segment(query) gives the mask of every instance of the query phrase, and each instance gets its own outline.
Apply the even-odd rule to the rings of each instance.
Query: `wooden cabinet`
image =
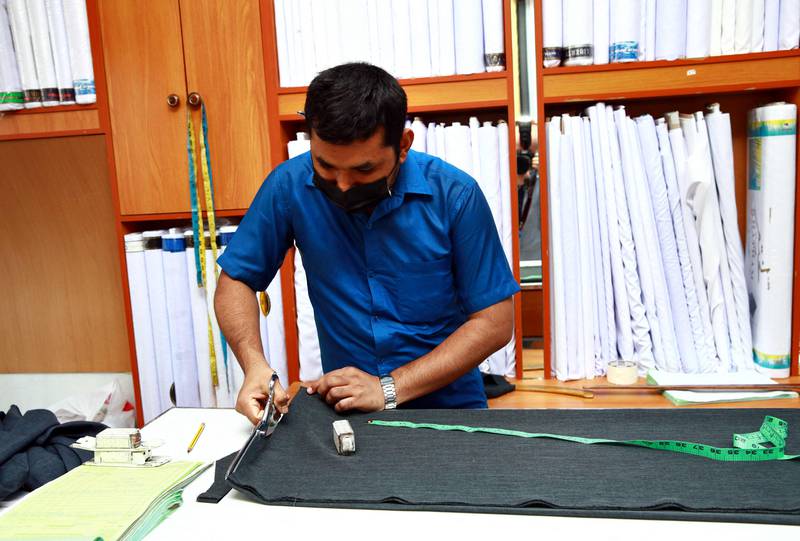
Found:
[[[117,0],[113,2],[100,2],[100,19],[104,43],[110,114],[120,214],[125,217],[186,212],[190,210],[187,156],[187,113],[191,113],[197,126],[201,123],[199,109],[188,107],[188,94],[198,92],[207,107],[210,155],[215,186],[215,206],[221,210],[246,209],[269,169],[266,99],[259,0],[240,0],[221,2],[210,0]],[[168,104],[169,95],[178,96],[178,105]]]

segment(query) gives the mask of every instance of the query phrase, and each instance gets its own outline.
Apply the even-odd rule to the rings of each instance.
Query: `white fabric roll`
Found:
[[[81,104],[96,103],[96,95],[91,46],[89,35],[88,21],[85,0],[62,0],[69,47],[70,65],[73,78],[73,85],[76,95],[76,103]]]
[[[147,276],[143,241],[141,233],[132,233],[125,236],[126,262],[128,281],[128,288],[131,305],[141,404],[136,405],[142,413],[145,422],[149,422],[162,412],[159,385],[149,301]],[[4,8],[0,4],[0,11]]]
[[[728,324],[738,327],[739,345],[731,352],[737,371],[753,370],[752,353],[752,337],[747,286],[744,273],[744,254],[738,224],[738,215],[735,194],[734,164],[730,115],[716,110],[706,115],[705,119],[708,131],[719,201],[728,264],[730,271],[730,279],[735,307],[735,319]]]
[[[482,6],[481,0],[456,0],[454,4],[454,27],[456,70],[456,74],[467,74],[485,72],[484,60]]]
[[[287,82],[281,84],[284,86],[302,86],[304,83],[303,79],[302,52],[299,33],[299,3],[292,0],[281,0],[284,7],[283,13],[286,35],[287,50],[286,54],[287,58]],[[333,2],[324,2],[328,8],[337,5]],[[338,18],[334,10],[332,21],[338,23]],[[338,48],[338,33],[336,39]],[[333,48],[329,43],[329,49]],[[330,38],[331,33],[327,34]],[[334,51],[330,51],[332,55]]]
[[[632,361],[634,357],[630,315],[621,250],[614,177],[612,167],[611,152],[608,136],[608,121],[604,104],[600,103],[586,110],[592,123],[592,139],[597,139],[602,162],[602,176],[598,181],[598,186],[602,188],[604,201],[600,210],[600,218],[606,220],[607,240],[607,255],[612,279],[607,280],[606,287],[611,286],[612,298],[606,300],[607,305],[613,312],[607,316],[610,329],[610,336],[615,338],[610,352],[614,360],[621,358],[627,361]]]
[[[764,13],[764,22],[763,51],[774,51],[778,50],[779,36],[779,22],[780,0],[765,0]]]
[[[472,176],[481,184],[481,161],[482,149],[480,143],[479,133],[480,123],[477,117],[472,116],[468,119],[468,123],[470,135],[470,151]]]
[[[686,57],[687,24],[687,0],[657,0],[656,10],[656,31],[655,60],[675,60]]]
[[[667,367],[672,372],[678,372],[686,365],[697,366],[695,347],[688,306],[684,289],[680,262],[664,172],[654,120],[649,114],[636,118],[639,138],[645,163],[650,197],[652,202],[661,256],[662,274],[666,282],[671,317],[659,311],[661,326],[665,336],[676,341],[678,357],[674,359],[667,358]]]
[[[471,175],[473,174],[472,169],[472,162],[470,150],[470,136],[469,127],[461,124],[455,121],[453,124],[444,128],[445,149],[446,161],[452,165]]]
[[[298,132],[296,135],[296,139],[288,142],[287,147],[288,155],[289,159],[293,158],[311,150],[310,149],[310,142],[308,133],[304,132]]]
[[[664,350],[657,312],[652,262],[654,258],[651,250],[658,240],[648,234],[645,211],[650,209],[645,206],[645,201],[638,190],[644,183],[638,161],[638,144],[622,106],[613,112],[619,141],[621,162],[623,172],[624,190],[626,196],[632,236],[635,247],[635,254],[644,311],[650,333],[650,341],[647,345],[652,344],[652,352],[644,351],[640,353],[640,369],[647,369],[664,365]]]
[[[170,389],[174,381],[172,372],[170,336],[166,300],[166,289],[163,264],[163,259],[160,241],[161,236],[165,231],[148,231],[143,233],[145,244],[145,263],[147,278],[149,302],[154,345],[159,394],[159,407],[162,412],[173,406],[170,398]]]
[[[399,78],[406,78],[413,75],[412,51],[411,38],[411,23],[409,11],[409,0],[391,0],[393,29],[394,63],[395,72],[392,74]]]
[[[703,327],[701,318],[684,225],[674,159],[672,153],[667,126],[663,119],[659,119],[656,128],[657,135],[666,184],[668,204],[673,227],[680,271],[680,278],[690,329],[691,353],[685,355],[686,344],[685,329],[676,325],[682,359],[682,371],[686,373],[699,373],[699,356],[705,354],[705,344],[703,336]],[[674,307],[673,311],[681,310]]]
[[[719,36],[719,26],[716,27],[716,34],[713,32],[715,23],[714,12],[714,3],[722,0],[687,0],[686,19],[686,58],[704,58],[710,55],[719,54],[714,52],[716,46],[718,52]]]
[[[287,21],[285,17],[286,9],[286,3],[290,0],[274,0],[274,10],[276,37],[276,44],[278,60],[279,80],[280,87],[288,87],[292,86],[291,75],[291,71],[289,66],[288,37]],[[321,2],[325,0],[314,0],[315,4],[314,9],[321,9]]]
[[[756,24],[754,17],[754,0],[736,0],[735,15],[734,44],[734,54],[745,54],[751,52],[751,42]],[[763,23],[763,12],[762,19],[761,23]]]
[[[17,64],[8,16],[6,9],[6,0],[0,0],[0,111],[17,110],[24,108],[24,99]]]
[[[635,360],[639,365],[639,372],[643,373],[646,367],[654,366],[650,328],[642,300],[641,285],[638,272],[633,236],[631,226],[628,202],[624,182],[624,174],[620,151],[621,143],[617,134],[617,118],[624,119],[624,112],[618,117],[613,111],[611,106],[606,106],[606,127],[608,135],[606,139],[610,144],[610,149],[620,245],[620,250],[624,275],[624,285],[629,307],[631,331],[634,350]],[[618,335],[622,336],[622,332],[618,330]]]
[[[59,93],[59,100],[62,105],[75,104],[75,94],[69,58],[69,47],[64,19],[63,8],[61,0],[45,0],[46,10],[53,57]]]
[[[591,65],[593,61],[593,7],[592,0],[563,0],[563,19],[564,65],[570,66],[579,65]]]
[[[377,18],[378,50],[379,66],[388,72],[393,74],[395,73],[394,48],[394,33],[395,29],[392,20],[392,3],[385,0],[375,0],[377,11]]]
[[[300,379],[304,381],[315,380],[322,376],[321,354],[313,308],[308,293],[307,276],[299,249],[295,248],[295,269],[294,277],[295,285],[295,297],[297,313],[298,343],[300,370]]]
[[[379,35],[378,9],[377,0],[365,0],[365,4],[367,13],[367,25],[368,41],[367,60],[371,65],[381,66],[381,61],[380,43],[381,39]]]
[[[437,145],[436,134],[436,124],[432,122],[428,124],[426,131],[426,152],[431,155],[439,157]]]
[[[717,56],[722,54],[721,44],[722,24],[723,0],[710,0],[709,23],[708,31],[709,35],[709,52],[711,56]],[[691,7],[703,7],[696,4],[699,3],[708,4],[703,0],[688,0],[695,2],[695,6],[690,6],[690,15],[692,12]],[[691,22],[691,14],[690,19]]]
[[[479,168],[480,173],[476,178],[490,208],[498,234],[502,240],[502,216],[500,166],[499,162],[501,154],[499,149],[497,128],[488,121],[478,128],[478,141],[480,152]]]
[[[729,351],[729,360],[728,371],[735,371],[739,365],[746,361],[738,360],[736,352],[743,348],[743,339],[741,335],[740,328],[736,323],[737,319],[736,306],[731,275],[731,268],[728,262],[728,252],[725,245],[725,236],[718,192],[710,146],[710,139],[703,112],[696,112],[695,115],[698,137],[704,139],[704,160],[708,176],[712,181],[708,196],[710,203],[712,215],[711,222],[715,239],[715,246],[719,252],[719,273],[722,286],[725,311],[725,323],[728,329]]]
[[[800,0],[781,0],[780,4],[779,25],[779,50],[786,50],[798,48],[800,44]]]
[[[44,0],[27,0],[28,16],[35,62],[37,77],[42,94],[42,101],[44,106],[54,106],[59,104],[58,82],[57,82],[47,20],[47,13]]]
[[[428,17],[428,0],[410,0],[409,10],[413,15],[413,21],[410,25],[411,35],[412,67],[412,75],[415,77],[429,77],[433,75],[431,60],[430,33]]]
[[[578,256],[579,266],[578,270],[579,282],[575,284],[579,289],[580,308],[583,320],[582,332],[576,335],[576,339],[581,342],[579,359],[581,377],[588,378],[593,377],[594,363],[594,337],[596,333],[594,311],[595,271],[593,259],[593,239],[591,229],[591,217],[589,206],[586,172],[586,162],[589,158],[585,152],[585,145],[583,135],[583,122],[580,117],[574,116],[570,118],[572,125],[569,134],[572,140],[575,177],[575,199],[576,203],[574,216],[579,241],[575,249],[579,252]]]
[[[565,254],[562,222],[566,219],[562,203],[563,180],[560,173],[562,160],[561,155],[561,117],[553,117],[546,125],[547,176],[549,201],[550,266],[552,279],[551,296],[552,314],[551,329],[545,329],[544,332],[551,332],[553,346],[551,360],[552,370],[558,380],[568,380],[567,310],[565,286],[565,277],[567,273],[564,262]]]
[[[609,63],[610,29],[610,0],[593,0],[593,56],[594,64],[598,65]]]
[[[21,84],[24,94],[24,108],[34,108],[42,106],[42,97],[37,75],[27,10],[25,0],[8,0],[6,5]]]
[[[735,35],[736,13],[736,0],[722,0],[721,23],[720,50],[722,55],[728,55],[735,53]],[[748,11],[748,16],[751,14]]]
[[[643,5],[641,0],[611,0],[610,23],[610,50],[609,54],[611,62],[629,62],[638,60],[641,44],[641,22]]]
[[[762,52],[764,49],[765,12],[766,5],[764,0],[752,0],[752,18],[750,42],[749,52]]]
[[[439,14],[438,18],[440,27],[437,32],[431,32],[431,36],[438,36],[439,40],[440,64],[440,71],[439,75],[443,76],[454,75],[456,72],[456,53],[454,0],[435,0],[438,8]]]
[[[326,34],[326,58],[328,67],[339,65],[345,61],[344,55],[343,34],[340,21],[342,14],[339,2],[332,2],[328,0],[323,0],[324,6],[323,11],[324,15],[324,19],[327,23],[328,28]],[[303,24],[296,20],[295,24]],[[293,4],[296,3],[292,0],[288,0]]]
[[[594,360],[590,375],[605,375],[611,356],[611,340],[615,340],[615,330],[613,326],[609,329],[608,315],[610,308],[613,322],[613,307],[607,307],[607,302],[613,302],[613,295],[610,282],[611,278],[610,264],[608,260],[606,215],[602,179],[602,157],[599,146],[599,141],[592,137],[592,123],[589,118],[583,118],[584,127],[583,131],[587,156],[591,157],[591,162],[586,164],[589,171],[587,186],[593,249],[593,263],[595,319]]]
[[[185,253],[184,233],[170,233],[162,237],[163,249],[162,253],[171,350],[172,372],[174,378],[176,407],[200,407],[201,403],[198,386],[198,376],[194,345],[194,333],[192,323],[192,311],[189,286],[187,280],[187,269]]]
[[[366,0],[339,0],[340,4],[339,23],[341,27],[334,30],[340,32],[340,38],[342,49],[342,57],[340,63],[351,62],[370,61],[373,52],[370,48],[369,17]],[[409,68],[411,64],[410,41],[410,25],[408,15],[408,0],[404,0],[403,4],[405,8],[405,19],[402,18],[402,7],[397,14],[398,19],[394,21],[397,26],[404,25],[407,31],[406,37],[409,47]],[[304,39],[310,41],[311,37],[304,34]],[[302,25],[307,27],[303,30],[308,30],[308,25]]]
[[[526,35],[525,52],[531,69],[527,69],[526,79],[519,84],[526,84],[528,88],[527,105],[528,114],[534,124],[538,125],[538,103],[539,105],[537,82],[537,71],[535,61],[537,57],[537,35],[536,24],[534,9],[534,0],[523,0],[525,3],[525,15],[523,24]],[[522,104],[521,109],[525,107]]]
[[[447,153],[445,133],[445,125],[441,123],[436,124],[434,129],[436,142],[437,156],[441,159],[447,161]]]
[[[635,240],[639,231],[639,238],[644,239],[644,258],[639,259],[640,277],[645,276],[642,280],[645,305],[651,325],[657,367],[673,372],[680,369],[679,357],[666,281],[659,237],[655,220],[655,215],[647,184],[644,159],[640,142],[636,132],[636,122],[629,118],[627,122],[628,137],[633,149],[633,169],[634,177],[633,192],[636,198],[638,209],[631,212],[632,219],[636,214],[642,222],[637,226],[634,218],[632,221]],[[637,257],[642,251],[642,243],[636,242]],[[652,301],[648,302],[648,288],[652,295]]]
[[[331,39],[329,35],[330,32],[336,31],[325,18],[326,12],[323,4],[325,0],[310,0],[310,10],[310,24],[306,23],[307,29],[302,35],[304,39],[308,39],[313,52],[313,62],[309,67],[311,72],[306,75],[312,79],[317,73],[335,65],[331,61],[329,57],[329,52],[328,43]],[[372,33],[372,29],[369,25],[367,29]]]
[[[560,65],[563,57],[562,6],[562,0],[543,0],[542,4],[543,48],[543,64],[545,68],[550,67],[555,67]]]
[[[720,362],[718,370],[726,373],[731,369],[730,341],[723,288],[723,282],[720,271],[723,243],[723,239],[717,236],[718,213],[714,212],[715,195],[712,191],[714,187],[713,175],[709,169],[706,156],[708,143],[700,134],[695,117],[691,115],[682,115],[680,120],[688,151],[687,160],[688,202],[695,218],[698,241],[702,255],[703,278],[706,285],[707,295],[716,352]]]
[[[747,205],[746,276],[754,307],[751,320],[753,335],[753,356],[758,369],[774,377],[789,376],[791,360],[792,278],[793,274],[796,165],[796,105],[778,103],[756,108],[750,112],[748,131],[748,192]]]
[[[439,0],[427,0],[427,18],[429,29],[430,49],[431,71],[433,76],[437,76],[441,74],[441,61],[440,38],[439,36],[440,28]]]
[[[580,240],[577,223],[573,217],[577,216],[577,201],[575,180],[576,166],[573,148],[573,125],[571,117],[563,115],[561,120],[564,126],[564,134],[560,147],[560,175],[559,182],[562,188],[560,192],[562,214],[565,218],[561,223],[561,241],[564,264],[564,298],[566,329],[567,334],[566,365],[561,367],[561,379],[580,379],[584,377],[584,326],[586,322],[583,312],[580,263]]]
[[[427,152],[426,137],[427,139],[427,129],[425,125],[419,117],[415,117],[411,125],[411,128],[414,134],[414,138],[411,149],[420,152]]]
[[[199,286],[197,282],[196,265],[193,244],[193,234],[192,229],[184,232],[187,247],[185,253],[187,272],[187,280],[189,287],[195,355],[196,369],[201,407],[217,407],[216,394],[212,380],[209,350],[209,339],[208,330],[210,322],[207,306],[205,288]]]
[[[510,266],[513,266],[512,245],[513,230],[511,222],[511,188],[510,165],[509,161],[511,153],[509,143],[509,129],[507,124],[501,120],[497,124],[500,180],[500,193],[502,225],[502,229],[503,233],[501,238],[505,254]]]
[[[504,41],[503,6],[503,0],[482,0],[483,27],[484,45],[484,65],[486,71],[503,71],[506,65]]]
[[[670,143],[675,166],[685,233],[698,302],[698,307],[702,325],[702,335],[704,348],[698,357],[700,373],[710,373],[717,372],[719,367],[719,361],[716,351],[707,289],[703,275],[703,268],[699,241],[694,216],[689,199],[690,181],[688,167],[688,151],[682,128],[678,126],[669,129]]]
[[[645,37],[644,56],[643,60],[647,61],[651,61],[655,60],[656,34],[656,0],[645,0],[644,9],[644,35]]]

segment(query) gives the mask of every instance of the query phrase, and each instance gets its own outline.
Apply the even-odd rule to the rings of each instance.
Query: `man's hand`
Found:
[[[342,412],[350,410],[358,410],[366,412],[370,412],[383,410],[385,404],[383,391],[378,377],[369,374],[353,367],[348,367],[329,372],[319,379],[314,381],[303,383],[307,388],[308,394],[318,393],[325,399],[327,403],[334,406],[337,412]]]
[[[265,362],[261,363],[254,363],[250,365],[245,375],[245,379],[239,392],[236,404],[236,411],[244,415],[255,425],[260,421],[267,399],[270,379],[274,371]],[[288,412],[288,395],[277,380],[274,387],[274,397],[275,405],[280,412],[284,414]]]

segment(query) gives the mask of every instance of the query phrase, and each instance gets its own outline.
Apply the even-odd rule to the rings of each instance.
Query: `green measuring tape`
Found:
[[[554,439],[584,444],[608,444],[627,445],[693,455],[714,460],[731,462],[783,460],[798,459],[800,455],[791,455],[785,454],[786,439],[788,435],[788,424],[783,420],[770,416],[766,416],[759,431],[743,434],[733,434],[733,448],[722,448],[690,442],[667,440],[620,440],[585,438],[560,434],[535,433],[497,428],[473,427],[469,426],[410,422],[406,421],[392,421],[370,420],[369,424],[378,426],[420,429],[430,429],[442,431],[459,431],[471,433],[484,433],[525,438],[541,438]]]

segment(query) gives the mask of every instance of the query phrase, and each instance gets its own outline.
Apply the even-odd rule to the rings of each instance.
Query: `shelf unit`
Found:
[[[2,322],[5,340],[0,339],[0,372],[121,372],[129,369],[128,340],[123,313],[119,309],[124,303],[119,265],[116,255],[118,215],[107,160],[111,147],[111,132],[108,120],[108,97],[104,67],[104,50],[100,30],[98,0],[86,0],[97,96],[96,104],[48,107],[0,113],[0,151],[3,165],[0,169],[0,182],[5,193],[0,205],[8,223],[7,243],[1,244],[7,253],[13,254],[5,273],[10,283],[8,303]]]
[[[542,19],[542,1],[536,0],[535,5],[537,87],[539,99],[538,107],[540,152],[541,209],[542,225],[542,261],[549,262],[549,218],[545,118],[567,112],[577,112],[598,101],[625,105],[630,115],[649,113],[656,115],[669,111],[691,112],[701,110],[709,103],[719,102],[724,112],[730,113],[732,126],[736,199],[740,232],[744,240],[746,201],[747,112],[753,107],[774,101],[794,102],[800,109],[800,51],[795,50],[669,61],[639,62],[578,67],[539,68],[543,64]],[[796,193],[791,359],[791,375],[798,376],[798,356],[800,349],[800,212],[800,188]],[[551,378],[551,344],[550,269],[548,264],[543,264],[543,287],[545,342],[545,377]],[[800,181],[800,166],[797,172]]]
[[[501,72],[426,78],[406,79],[400,81],[407,94],[410,114],[421,114],[437,119],[466,121],[468,117],[477,114],[488,114],[505,119],[509,129],[509,143],[508,156],[511,172],[516,169],[514,87],[512,59],[511,0],[503,0],[503,10],[505,49],[507,53],[507,69]],[[304,108],[306,87],[280,87],[278,71],[277,50],[274,15],[274,1],[262,0],[262,24],[265,66],[267,85],[271,159],[274,165],[288,159],[287,145],[297,131],[304,131],[304,119],[297,113]],[[293,284],[294,269],[293,257],[287,257],[281,270],[284,294],[285,321],[296,321]],[[286,327],[289,380],[295,381],[299,376],[299,364],[296,327]],[[518,293],[515,298],[516,377],[522,378],[522,316],[521,297]],[[516,234],[513,239],[513,269],[515,277],[519,283],[519,244]],[[516,189],[512,185],[512,225],[518,222]]]

